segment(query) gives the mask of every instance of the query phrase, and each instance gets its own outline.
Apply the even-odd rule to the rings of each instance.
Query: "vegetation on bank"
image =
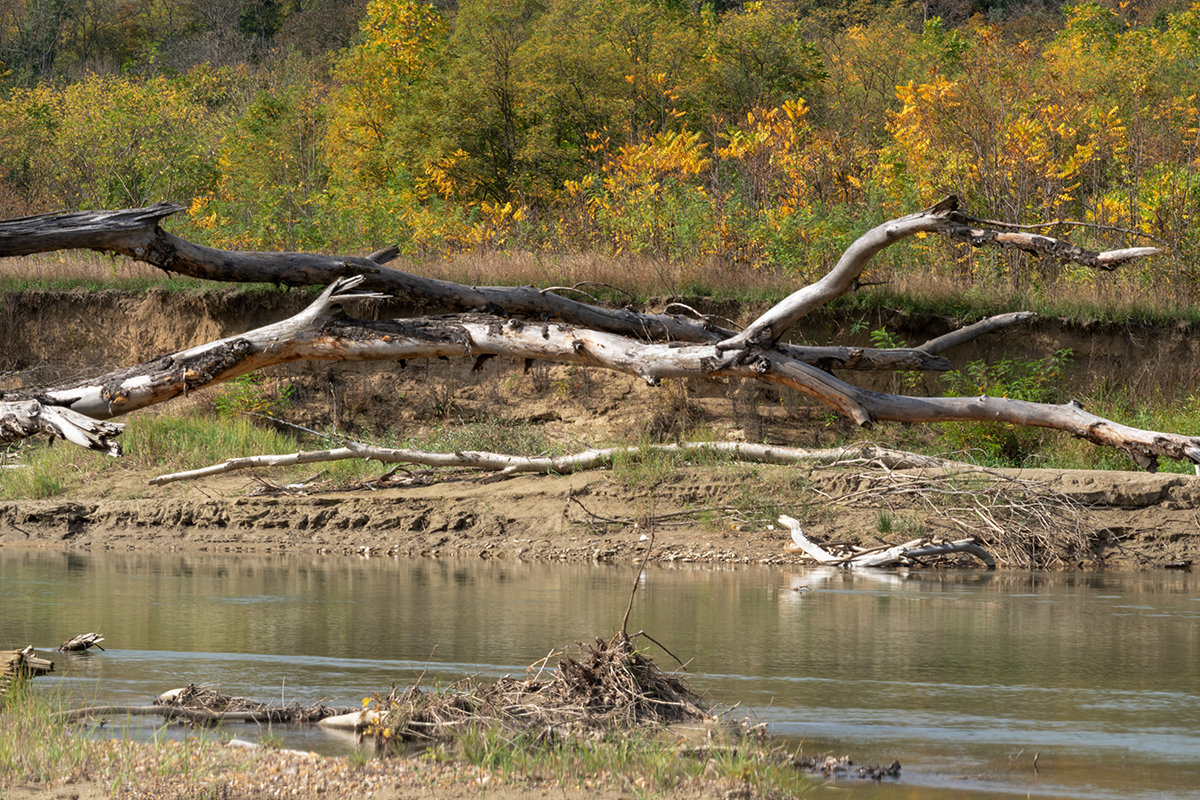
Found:
[[[1197,297],[1197,107],[1200,10],[1179,0],[1005,4],[790,0],[683,2],[676,0],[439,0],[333,0],[118,3],[100,0],[72,13],[54,12],[61,4],[21,0],[0,15],[0,206],[7,215],[65,208],[132,206],[169,198],[190,204],[184,234],[227,247],[369,250],[394,241],[419,260],[491,251],[638,256],[659,273],[664,288],[735,285],[759,271],[810,280],[866,225],[958,192],[978,216],[1021,223],[1073,219],[1098,228],[1058,227],[1086,243],[1165,243],[1168,255],[1125,269],[1120,292],[1185,305]],[[882,256],[876,271],[915,278],[934,273],[966,291],[979,285],[1026,294],[1086,292],[1109,276],[927,240]]]
[[[288,383],[245,378],[193,402],[190,409],[143,413],[128,418],[121,460],[70,446],[28,441],[10,454],[19,458],[20,468],[0,470],[0,500],[43,499],[86,491],[103,496],[114,490],[103,482],[105,476],[161,474],[199,468],[235,457],[336,447],[340,438],[323,439],[280,427],[256,414],[268,412],[288,417]],[[990,466],[1133,470],[1134,464],[1123,454],[1058,433],[1011,425],[960,423],[910,425],[883,423],[866,432],[824,410],[813,408],[806,424],[820,447],[863,441],[885,442],[888,446]],[[571,443],[555,440],[536,425],[499,418],[491,408],[480,418],[463,418],[449,407],[406,430],[359,430],[354,437],[379,445],[442,452],[477,450],[524,455],[573,453]],[[951,392],[968,396],[983,393],[1047,402],[1067,400],[1059,372],[1069,356],[1062,353],[1046,359],[969,364],[948,376]],[[1139,398],[1109,383],[1078,399],[1092,412],[1150,430],[1200,430],[1200,399],[1186,393]],[[641,430],[629,432],[636,443],[720,438],[695,407],[685,381],[667,381],[649,407]],[[616,460],[611,478],[632,487],[651,488],[684,465],[702,464],[717,469],[729,467],[727,458],[719,454],[661,454]],[[348,459],[317,466],[303,465],[258,472],[263,479],[279,486],[313,479],[326,488],[357,485],[388,471],[383,464]],[[757,526],[771,524],[781,510],[763,494],[750,491],[729,501]],[[545,379],[545,392],[593,393],[594,389],[568,375]],[[1191,465],[1167,461],[1161,471],[1188,473]],[[588,441],[597,447],[630,444],[628,436],[618,441]],[[765,468],[745,466],[751,472]]]
[[[84,780],[95,782],[104,788],[109,796],[120,796],[120,790],[157,780],[171,778],[194,790],[232,767],[204,754],[214,750],[220,739],[215,733],[202,729],[178,741],[154,740],[149,747],[126,739],[109,740],[92,736],[78,726],[61,720],[60,715],[72,706],[72,698],[58,689],[35,686],[29,681],[18,681],[0,700],[0,790],[9,782],[25,784],[77,783]]]

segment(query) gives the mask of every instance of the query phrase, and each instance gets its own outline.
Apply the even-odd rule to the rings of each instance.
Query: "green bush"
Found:
[[[943,378],[951,396],[974,396],[985,395],[1041,403],[1059,401],[1061,373],[1071,359],[1072,351],[1064,349],[1042,359],[1019,361],[1007,359],[989,364],[982,361],[971,362],[964,369],[949,372]],[[964,453],[984,463],[1000,466],[1022,466],[1038,451],[1045,435],[1040,429],[1006,423],[972,423],[949,423],[943,426],[944,441],[951,450]]]

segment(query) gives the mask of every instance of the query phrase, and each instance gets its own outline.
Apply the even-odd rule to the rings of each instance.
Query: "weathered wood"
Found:
[[[979,558],[989,570],[996,569],[995,558],[972,539],[966,539],[950,542],[935,542],[925,539],[916,539],[903,544],[866,551],[847,557],[833,555],[807,538],[798,520],[782,514],[777,520],[790,531],[792,541],[785,549],[804,553],[822,565],[839,566],[846,569],[865,568],[878,568],[904,564],[915,558],[961,552]]]
[[[175,273],[217,281],[262,282],[293,286],[327,285],[344,276],[363,275],[362,289],[387,292],[390,296],[419,308],[435,308],[442,312],[479,312],[533,320],[552,319],[597,330],[638,338],[693,342],[741,342],[761,339],[752,330],[739,335],[715,324],[712,318],[696,319],[674,314],[651,314],[591,305],[536,287],[474,287],[433,279],[382,266],[396,256],[396,248],[383,249],[366,258],[299,253],[263,253],[226,251],[195,244],[164,231],[159,222],[184,208],[167,202],[140,209],[49,214],[0,221],[0,257],[77,248],[119,253]],[[801,310],[791,309],[792,321],[779,325],[769,340],[791,358],[826,369],[946,371],[950,363],[928,350],[776,345],[780,335],[803,311],[848,291],[873,253],[898,239],[931,225],[933,230],[944,221],[930,210],[879,226],[856,242],[829,276],[786,300],[784,306],[802,293],[812,301]],[[985,243],[1003,245],[1007,241],[999,238]]]
[[[90,632],[75,636],[60,645],[57,649],[61,652],[74,652],[85,651],[92,647],[96,647],[102,651],[106,650],[99,643],[105,640],[102,636],[94,632]]]
[[[217,712],[173,706],[106,705],[80,708],[62,712],[56,716],[58,720],[66,722],[112,715],[143,716],[160,716],[170,720],[184,720],[194,724],[214,725],[226,722],[265,723],[287,723],[295,721],[295,711],[288,708],[272,708],[254,711],[235,711]]]
[[[121,447],[116,438],[124,428],[124,424],[105,422],[59,405],[45,404],[36,399],[0,402],[0,444],[7,444],[38,435],[46,435],[52,438],[64,439],[80,446],[117,456],[121,455]]]
[[[987,334],[1003,330],[1037,317],[1036,312],[1021,311],[996,315],[952,331],[921,344],[916,349],[933,354],[937,354],[966,343]]]
[[[490,355],[591,365],[639,376],[653,386],[666,377],[732,377],[758,380],[792,388],[866,427],[883,420],[906,422],[1004,422],[1059,430],[1128,453],[1140,466],[1154,471],[1161,456],[1200,464],[1200,438],[1138,429],[1088,413],[1077,402],[1055,405],[992,397],[912,397],[864,390],[774,350],[724,350],[720,344],[648,343],[612,334],[554,323],[535,324],[489,317],[433,319],[354,320],[337,309],[345,301],[379,296],[354,292],[362,276],[336,281],[309,307],[293,317],[243,334],[189,349],[75,385],[37,391],[40,400],[97,418],[107,418],[168,400],[195,389],[276,364],[302,360],[384,361],[434,357],[476,357]],[[0,393],[0,401],[25,400],[18,392]]]
[[[153,485],[200,478],[254,467],[277,467],[351,459],[374,460],[384,463],[416,464],[433,467],[465,468],[493,471],[493,478],[522,473],[563,474],[609,467],[619,458],[638,458],[652,453],[697,454],[713,453],[738,461],[777,464],[819,464],[828,466],[867,462],[893,469],[928,467],[972,469],[971,465],[868,444],[825,449],[806,449],[742,442],[682,442],[630,447],[595,448],[571,455],[535,457],[479,451],[440,453],[401,448],[387,448],[354,443],[339,448],[272,455],[260,455],[235,458],[206,467],[157,476],[148,482]]]
[[[0,224],[0,255],[78,245],[123,252],[170,270],[226,279],[306,283],[354,272],[333,282],[309,308],[284,321],[81,382],[33,391],[0,393],[0,432],[10,441],[41,432],[115,454],[114,429],[91,431],[66,411],[103,420],[271,365],[301,360],[402,360],[415,358],[503,356],[592,365],[636,375],[653,384],[670,377],[733,377],[789,386],[865,427],[882,420],[909,422],[991,421],[1058,429],[1126,452],[1141,466],[1153,470],[1161,456],[1200,463],[1200,438],[1135,429],[1089,414],[1074,402],[1059,406],[996,398],[922,398],[867,391],[847,383],[819,367],[858,365],[889,351],[814,354],[818,349],[777,346],[780,335],[807,311],[850,290],[873,254],[916,232],[938,233],[976,244],[1027,249],[1098,267],[1157,252],[1149,247],[1094,254],[1050,237],[980,228],[959,212],[953,196],[933,207],[874,227],[851,245],[828,275],[788,297],[736,336],[715,327],[710,321],[592,306],[529,287],[484,289],[428,280],[382,267],[377,261],[296,254],[231,253],[201,247],[164,233],[157,223],[180,208],[163,204],[146,209],[24,218]],[[503,310],[509,317],[465,313],[457,317],[369,321],[352,319],[337,309],[346,300],[384,297],[379,291],[355,291],[381,288],[406,300],[437,303],[443,310]],[[1021,320],[1020,314],[990,320],[889,357],[917,368],[941,368],[944,361],[932,352]],[[532,321],[528,317],[565,319],[584,324]],[[386,260],[395,254],[381,250],[375,257]]]
[[[966,224],[967,216],[958,213],[959,198],[951,195],[932,207],[881,224],[861,236],[846,249],[833,269],[819,280],[798,290],[767,311],[738,334],[720,343],[720,349],[740,349],[749,345],[770,346],[779,340],[787,329],[812,310],[851,291],[871,258],[887,247],[905,238],[920,233],[938,234],[976,246],[1010,247],[1092,267],[1111,269],[1130,260],[1151,256],[1159,252],[1158,248],[1146,247],[1100,252],[1088,251],[1055,238],[1020,232],[991,230]]]
[[[0,651],[0,698],[2,698],[17,681],[28,679],[53,672],[54,665],[52,661],[37,656],[34,647],[31,645],[19,650]]]

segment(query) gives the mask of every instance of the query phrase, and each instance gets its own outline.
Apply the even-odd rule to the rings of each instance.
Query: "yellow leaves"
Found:
[[[360,29],[363,36],[362,49],[381,57],[380,66],[389,77],[396,80],[420,73],[427,66],[423,58],[430,45],[447,33],[446,23],[433,5],[412,0],[371,0]]]
[[[642,143],[622,145],[604,165],[603,170],[614,188],[620,187],[633,188],[638,186],[657,189],[667,177],[684,178],[698,174],[709,166],[709,162],[700,133],[684,131],[661,133]]]
[[[446,199],[468,196],[475,187],[475,181],[470,178],[463,178],[456,175],[455,171],[458,164],[469,157],[468,153],[461,148],[423,167],[427,185],[436,193]]]

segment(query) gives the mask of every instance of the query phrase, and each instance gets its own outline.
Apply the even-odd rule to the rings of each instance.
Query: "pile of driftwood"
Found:
[[[803,552],[821,565],[838,566],[847,569],[909,565],[918,559],[953,553],[963,553],[979,559],[989,571],[996,568],[995,558],[972,538],[953,541],[936,541],[925,538],[917,539],[901,544],[854,550],[844,554],[831,553],[806,537],[798,520],[782,514],[778,519],[781,524],[790,531],[792,540],[785,548],[790,552]]]
[[[19,681],[52,672],[54,665],[52,661],[37,656],[32,645],[19,650],[0,651],[0,698],[4,697],[12,685]]]
[[[111,705],[87,707],[64,712],[62,718],[69,721],[109,715],[156,716],[198,725],[212,725],[229,722],[259,723],[314,723],[326,718],[348,713],[348,709],[316,704],[306,706],[294,701],[284,705],[270,705],[223,693],[211,688],[195,684],[168,691],[159,696],[152,705]]]
[[[550,675],[544,678],[546,659],[531,668],[532,675],[522,681],[506,677],[485,686],[469,678],[437,692],[424,692],[417,686],[376,697],[369,708],[340,720],[326,719],[322,725],[356,727],[386,750],[404,743],[444,741],[474,725],[496,726],[514,738],[524,734],[543,741],[567,734],[691,722],[715,722],[715,716],[703,706],[700,698],[676,675],[663,672],[652,659],[637,651],[628,637],[620,633],[611,640],[598,639],[590,645],[580,645],[578,657],[565,656]]]

